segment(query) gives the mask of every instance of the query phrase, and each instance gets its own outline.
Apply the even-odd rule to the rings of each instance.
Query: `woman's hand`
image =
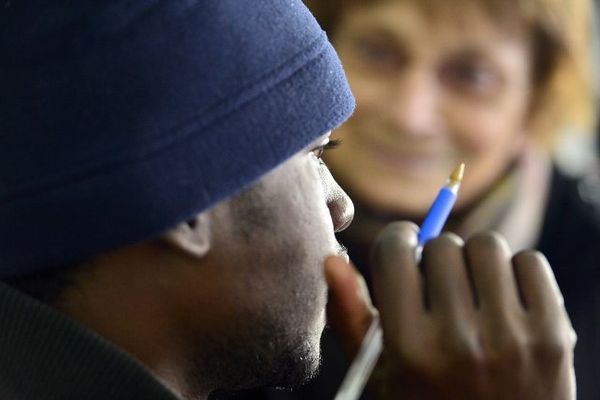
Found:
[[[479,234],[465,244],[455,235],[446,234],[429,242],[423,252],[420,272],[414,260],[418,227],[409,223],[394,223],[384,230],[373,249],[375,290],[384,334],[384,353],[372,386],[385,399],[484,399],[563,400],[576,398],[573,368],[573,348],[576,340],[550,267],[542,255],[535,252],[524,252],[512,257],[504,240],[495,234]],[[372,307],[364,295],[355,270],[340,258],[331,257],[326,263],[326,272],[332,293],[329,308],[331,324],[341,337],[348,352],[354,355],[373,315]]]

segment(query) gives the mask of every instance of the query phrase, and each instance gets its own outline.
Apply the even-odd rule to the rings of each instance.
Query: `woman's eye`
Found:
[[[461,66],[455,69],[455,78],[459,79],[467,83],[475,85],[479,85],[484,84],[491,79],[491,73],[485,69],[471,66]]]
[[[394,70],[403,65],[404,59],[396,47],[386,41],[368,38],[358,38],[353,41],[353,46],[355,58],[360,64],[367,68],[369,68],[383,72],[390,70]]]
[[[487,95],[495,93],[500,85],[500,78],[494,69],[480,63],[453,63],[443,68],[442,73],[442,80],[452,87],[463,92],[475,94]]]
[[[360,53],[366,58],[370,60],[375,62],[379,62],[388,61],[393,59],[393,55],[392,51],[385,46],[378,43],[363,40],[357,42],[356,46]]]

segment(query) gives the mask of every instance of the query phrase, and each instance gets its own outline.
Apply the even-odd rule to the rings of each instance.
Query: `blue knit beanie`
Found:
[[[347,118],[355,105],[337,56],[316,22],[300,0],[245,0],[45,1],[21,0],[0,5],[0,278],[27,274],[65,264],[77,262],[110,249],[153,237],[246,187]]]

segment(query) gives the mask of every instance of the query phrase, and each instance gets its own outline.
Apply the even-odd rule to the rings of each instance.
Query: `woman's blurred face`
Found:
[[[346,11],[334,33],[333,40],[340,55],[357,101],[355,116],[335,132],[344,142],[339,150],[329,153],[327,161],[336,175],[358,200],[381,211],[419,216],[424,214],[447,176],[461,162],[466,162],[466,172],[457,207],[467,204],[481,194],[504,172],[524,143],[530,96],[530,46],[526,34],[513,26],[499,27],[481,10],[467,8],[451,16],[435,18],[410,2],[386,1]]]

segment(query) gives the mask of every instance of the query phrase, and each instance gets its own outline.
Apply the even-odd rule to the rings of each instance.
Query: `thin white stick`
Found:
[[[351,365],[334,399],[335,400],[355,400],[359,398],[376,364],[383,349],[383,333],[378,316],[372,322],[362,342],[358,353]],[[422,246],[418,245],[415,250],[415,263],[419,265],[422,255]]]
[[[335,400],[354,400],[359,398],[369,378],[382,351],[383,345],[382,331],[378,316],[372,322],[364,338],[358,353],[351,365],[335,397]]]

